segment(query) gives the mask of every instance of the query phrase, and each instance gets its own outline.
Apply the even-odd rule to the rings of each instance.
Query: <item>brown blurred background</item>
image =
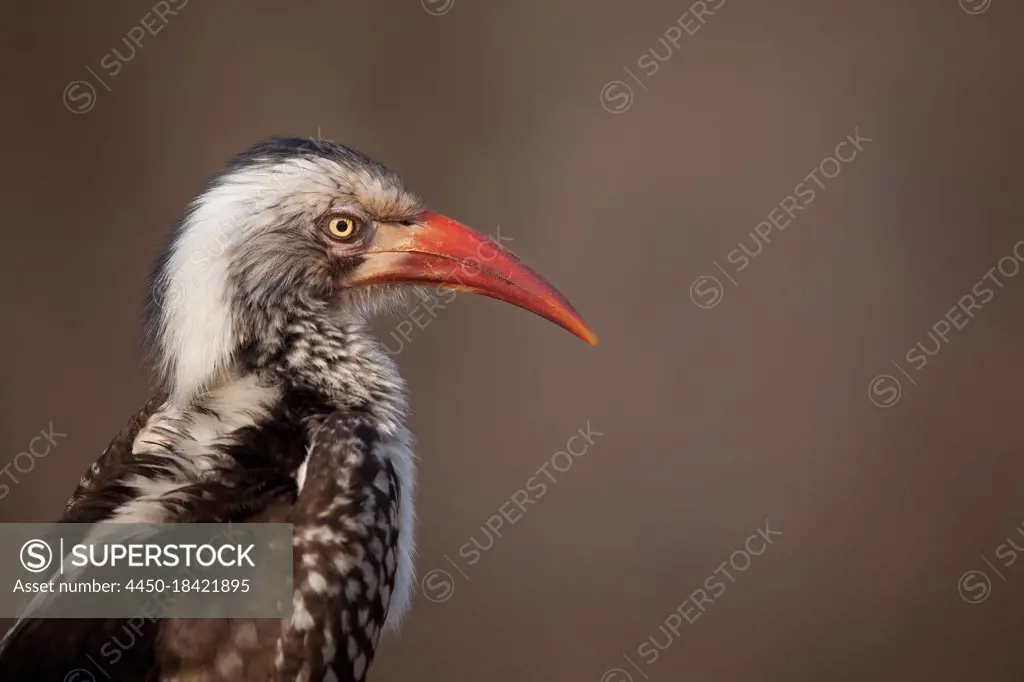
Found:
[[[399,172],[432,206],[503,241],[566,292],[602,338],[594,350],[534,316],[488,300],[460,297],[405,342],[398,359],[411,386],[420,469],[418,572],[428,576],[400,638],[388,640],[377,658],[374,680],[785,681],[1008,681],[1024,679],[1024,563],[1006,543],[1024,547],[1024,460],[1021,456],[1024,276],[993,275],[1003,286],[918,370],[904,357],[918,342],[935,351],[928,332],[1024,237],[1021,4],[1012,0],[824,0],[817,2],[546,0],[492,3],[473,0],[132,2],[4,3],[5,73],[2,306],[3,410],[0,420],[0,521],[54,520],[81,473],[148,395],[150,376],[140,357],[138,315],[151,262],[186,201],[231,154],[270,134],[318,134],[357,147]],[[826,160],[815,199],[740,272],[727,257],[762,222],[854,130],[872,140],[837,174]],[[731,558],[745,568],[744,544],[766,521],[782,535],[735,578],[692,624],[669,614],[696,612],[687,598]],[[483,527],[544,465],[557,481],[491,540]],[[558,451],[586,423],[602,434],[568,470]],[[50,424],[61,436],[47,457],[18,456]],[[488,550],[469,563],[474,540]]]

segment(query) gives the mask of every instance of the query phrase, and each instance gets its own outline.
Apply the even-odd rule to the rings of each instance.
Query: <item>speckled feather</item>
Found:
[[[102,673],[116,680],[223,682],[247,680],[355,681],[366,678],[382,629],[396,626],[409,601],[412,583],[414,459],[403,423],[406,411],[405,387],[391,359],[363,322],[366,312],[389,303],[394,287],[365,287],[357,293],[337,290],[339,277],[359,263],[331,260],[314,224],[323,212],[342,206],[375,220],[402,221],[422,210],[422,204],[390,171],[353,150],[325,141],[288,138],[257,145],[231,162],[192,203],[154,272],[146,323],[161,390],[117,435],[71,495],[62,520],[72,522],[139,522],[284,521],[294,523],[294,613],[290,619],[253,621],[175,620],[147,622],[135,633],[121,620],[21,620],[0,645],[0,681],[61,680],[75,668],[93,669],[105,643],[131,635],[133,643]]]

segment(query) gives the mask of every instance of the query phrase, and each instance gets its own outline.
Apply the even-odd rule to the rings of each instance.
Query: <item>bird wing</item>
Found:
[[[158,622],[141,618],[80,620],[26,618],[18,621],[0,642],[0,682],[34,680],[93,680],[84,672],[75,677],[71,672],[89,671],[98,679],[108,677],[115,680],[145,680],[153,673],[156,659],[154,649]],[[283,503],[289,507],[294,500],[295,484],[283,471],[233,468],[210,480],[179,487],[173,502],[168,502],[169,520],[200,522],[247,521],[255,513]],[[165,403],[165,395],[156,395],[122,427],[98,459],[87,471],[66,504],[61,522],[92,523],[109,519],[118,507],[138,495],[125,482],[151,463],[152,456],[132,454],[134,443],[140,432]]]
[[[175,679],[200,679],[212,682],[239,682],[243,680],[296,680],[350,682],[364,679],[371,664],[387,614],[397,570],[398,534],[398,479],[390,461],[376,452],[380,436],[364,414],[337,411],[326,419],[310,445],[304,484],[293,505],[270,506],[253,521],[293,523],[293,612],[289,618],[261,620],[169,619],[161,623],[156,647],[161,673]]]
[[[77,661],[77,652],[92,639],[102,643],[118,636],[125,639],[125,633],[120,631],[123,621],[80,621],[68,619],[20,619],[5,635],[0,644],[0,681],[14,680],[45,679],[46,670],[56,679],[78,680],[70,673],[84,669]],[[159,394],[151,398],[118,432],[98,459],[85,473],[67,503],[61,520],[65,522],[85,522],[98,521],[109,516],[109,510],[118,504],[121,488],[111,484],[130,460],[134,441],[139,431],[165,401],[166,396]],[[124,673],[139,675],[142,680],[146,670],[126,665]],[[144,658],[148,647],[141,644],[137,653]],[[69,652],[70,657],[59,656],[61,651]],[[84,681],[91,678],[79,675]]]
[[[124,470],[131,460],[134,443],[139,432],[151,417],[166,401],[166,394],[157,394],[150,399],[118,432],[98,459],[85,473],[66,504],[62,521],[69,522],[95,522],[107,517],[112,509],[120,504],[123,490],[112,482],[122,478]]]
[[[79,682],[102,679],[129,682],[169,679],[159,664],[160,656],[157,643],[162,621],[141,615],[133,618],[103,619],[52,619],[26,618],[19,621],[0,644],[0,682],[25,682],[29,680]],[[181,521],[208,522],[282,520],[294,500],[294,483],[289,479],[270,481],[255,471],[232,477],[228,475],[215,481],[194,484],[177,489],[187,493],[175,511]],[[111,495],[111,491],[96,486],[90,494],[102,497]],[[262,510],[261,517],[253,518],[253,508]],[[217,680],[200,676],[197,680]],[[87,496],[82,504],[86,504],[92,499]],[[202,635],[197,629],[192,636]]]

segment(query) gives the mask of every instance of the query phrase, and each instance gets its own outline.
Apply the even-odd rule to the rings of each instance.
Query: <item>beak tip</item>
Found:
[[[588,328],[585,328],[579,331],[578,336],[587,343],[592,346],[597,346],[599,342],[597,335],[593,331]]]
[[[405,260],[389,269],[375,272],[374,276],[365,278],[363,282],[380,281],[403,282],[438,282],[446,288],[485,295],[523,308],[556,324],[592,346],[598,345],[598,338],[570,303],[549,283],[522,263],[516,256],[492,240],[445,216],[426,210],[418,217],[419,233],[377,254],[392,252],[405,254]],[[444,272],[453,263],[462,269],[457,276],[454,269]],[[475,267],[466,269],[471,262]]]

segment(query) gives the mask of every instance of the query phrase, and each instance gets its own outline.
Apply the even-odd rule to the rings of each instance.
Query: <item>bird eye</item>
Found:
[[[349,217],[333,217],[328,224],[328,230],[331,236],[338,239],[348,239],[354,236],[356,232],[356,225],[355,220]]]

